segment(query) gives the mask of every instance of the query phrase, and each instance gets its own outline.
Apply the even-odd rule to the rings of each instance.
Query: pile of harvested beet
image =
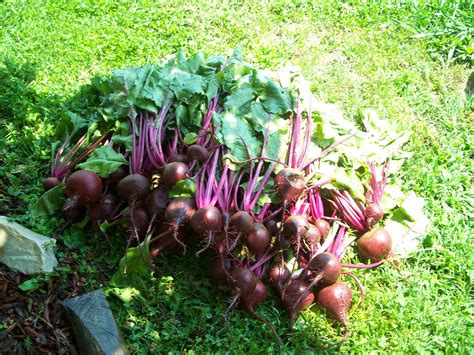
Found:
[[[341,274],[348,276],[363,293],[360,283],[347,269],[376,267],[393,255],[407,253],[403,238],[410,238],[409,223],[413,223],[413,211],[402,205],[410,199],[388,177],[400,167],[401,146],[406,140],[394,142],[391,135],[399,133],[389,125],[379,125],[376,117],[368,116],[365,129],[360,129],[336,113],[332,116],[305,90],[305,83],[299,76],[287,80],[244,63],[237,52],[230,58],[197,54],[189,59],[179,54],[159,64],[115,71],[111,77],[93,80],[93,84],[99,105],[70,116],[84,115],[82,121],[70,119],[71,133],[65,138],[52,164],[51,175],[44,182],[46,192],[42,200],[62,200],[60,210],[67,223],[89,223],[106,236],[111,225],[125,226],[128,247],[140,245],[147,249],[148,263],[163,252],[187,253],[190,245],[198,246],[196,258],[206,253],[212,256],[208,266],[209,276],[216,284],[226,284],[233,298],[230,308],[239,303],[251,314],[272,327],[271,322],[256,313],[255,307],[267,297],[267,286],[275,288],[292,325],[300,312],[315,302],[346,329],[345,339],[348,335],[347,315],[352,303],[352,287],[341,279]],[[351,247],[358,253],[361,262],[343,262],[344,258]],[[389,160],[397,157],[397,167],[392,169]]]

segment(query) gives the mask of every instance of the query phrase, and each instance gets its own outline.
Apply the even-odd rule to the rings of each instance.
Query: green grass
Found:
[[[41,177],[46,175],[55,126],[64,107],[81,104],[80,86],[88,83],[92,76],[107,74],[114,68],[156,61],[181,47],[188,52],[226,53],[238,44],[242,45],[247,59],[260,67],[275,69],[289,62],[300,67],[320,100],[339,104],[348,116],[354,117],[360,109],[373,108],[382,116],[415,131],[408,146],[413,155],[400,176],[406,191],[413,190],[425,198],[432,226],[418,253],[396,267],[385,266],[373,271],[357,272],[366,288],[367,297],[361,309],[355,311],[350,320],[351,338],[339,348],[341,352],[413,352],[468,353],[474,347],[472,304],[470,296],[473,273],[473,254],[470,241],[473,217],[473,99],[463,91],[471,70],[465,65],[452,63],[454,59],[470,63],[461,56],[469,50],[447,38],[411,39],[416,31],[448,30],[446,22],[426,22],[437,10],[448,17],[459,2],[438,2],[436,6],[428,6],[426,2],[394,1],[369,2],[358,0],[343,2],[329,1],[211,1],[130,1],[126,2],[58,0],[46,2],[5,0],[0,5],[0,213],[20,216],[40,193]],[[147,304],[138,302],[125,307],[114,301],[113,306],[128,344],[134,352],[205,351],[261,352],[276,350],[270,330],[239,311],[231,312],[228,329],[221,321],[227,300],[224,293],[214,290],[205,277],[204,260],[197,261],[195,268],[178,256],[170,256],[159,260],[160,271],[155,273]],[[257,310],[277,326],[286,343],[286,351],[299,354],[338,336],[342,333],[315,308],[301,315],[291,335],[287,328],[287,316],[272,299]],[[120,254],[112,252],[105,259],[99,258],[81,269],[91,289],[103,283],[103,274],[110,274]],[[466,26],[473,22],[467,6],[455,19]],[[100,238],[83,241],[76,254],[98,246]],[[57,221],[33,227],[46,234]],[[451,48],[457,46],[450,61],[445,48]]]

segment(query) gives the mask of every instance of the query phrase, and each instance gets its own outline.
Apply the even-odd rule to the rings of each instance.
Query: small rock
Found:
[[[53,248],[56,242],[55,240],[34,232],[14,222],[9,222],[6,216],[0,216],[0,262],[8,266],[13,270],[26,274],[35,274],[52,272],[58,263],[53,251]]]
[[[102,289],[61,302],[64,311],[68,319],[72,326],[80,353],[89,355],[104,354],[112,354],[117,355],[128,354],[128,351],[120,334],[117,326]]]

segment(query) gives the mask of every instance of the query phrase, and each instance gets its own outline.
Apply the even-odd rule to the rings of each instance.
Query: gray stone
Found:
[[[56,242],[55,240],[34,232],[14,222],[9,222],[6,216],[0,216],[0,262],[6,265],[12,269],[27,274],[35,274],[52,272],[58,263],[53,251],[53,248]]]
[[[102,289],[61,302],[64,311],[68,319],[72,326],[80,353],[89,355],[104,354],[112,354],[117,355],[128,354],[128,351],[121,336],[104,293]]]

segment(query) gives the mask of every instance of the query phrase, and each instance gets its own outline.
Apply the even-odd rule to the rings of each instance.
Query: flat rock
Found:
[[[129,354],[124,343],[110,309],[103,290],[99,290],[61,302],[64,311],[68,319],[72,326],[80,353],[89,355],[104,354],[112,354],[116,355]]]
[[[53,251],[53,248],[56,243],[54,239],[36,233],[14,222],[9,222],[6,216],[0,216],[0,262],[6,265],[13,270],[26,274],[35,274],[52,272],[58,263]]]

